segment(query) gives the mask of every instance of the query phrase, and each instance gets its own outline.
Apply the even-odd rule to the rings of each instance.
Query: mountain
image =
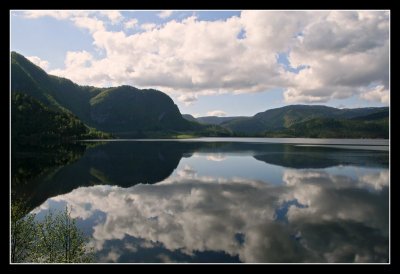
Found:
[[[11,90],[20,92],[28,95],[52,109],[75,116],[85,124],[96,129],[114,134],[120,137],[146,137],[152,134],[161,136],[190,131],[197,131],[216,132],[220,129],[211,129],[196,122],[186,120],[182,116],[178,108],[171,98],[163,92],[152,89],[140,89],[130,86],[123,86],[107,88],[100,88],[89,86],[80,86],[67,79],[50,75],[18,53],[11,52]]]
[[[129,86],[122,86],[114,88],[107,89],[90,99],[90,121],[95,127],[108,132],[114,132],[118,135],[133,135],[138,132],[143,131],[157,131],[170,130],[183,131],[193,129],[195,124],[183,119],[178,108],[169,96],[157,90],[151,89],[142,90]]]
[[[190,114],[182,114],[182,117],[190,121],[197,121],[197,119],[193,116]]]
[[[317,118],[300,123],[294,124],[287,129],[273,133],[274,135],[279,134],[288,137],[298,137],[321,138],[382,138],[389,139],[389,110],[384,110],[361,116],[350,119],[338,118]]]
[[[229,117],[209,116],[204,116],[195,118],[195,117],[190,114],[182,114],[182,116],[186,119],[190,121],[196,121],[205,124],[219,125],[225,122],[227,122],[235,119],[244,118],[249,118],[246,116],[233,116]]]
[[[101,138],[110,138],[112,136],[103,132],[100,132],[88,127],[75,116],[69,113],[52,109],[30,96],[16,91],[11,91],[11,134],[13,140],[24,142],[25,141],[52,141],[72,139]]]
[[[219,117],[211,116],[194,118],[190,115],[182,115],[177,106],[169,96],[162,92],[154,89],[140,89],[127,85],[115,87],[101,88],[90,86],[80,86],[65,78],[50,75],[18,53],[11,52],[11,91],[29,96],[12,102],[12,116],[20,115],[18,119],[13,121],[20,124],[12,127],[14,137],[23,132],[23,136],[38,136],[46,131],[46,135],[60,138],[66,134],[72,134],[67,138],[78,138],[96,136],[111,136],[104,133],[110,133],[122,138],[177,138],[219,136],[318,137],[345,138],[388,138],[389,118],[389,107],[372,108],[341,109],[319,105],[293,105],[267,110],[250,117]],[[37,109],[41,114],[36,121],[32,122],[34,113],[29,111],[22,111],[27,105]],[[29,125],[30,121],[37,126],[25,126],[33,131],[27,133],[22,125]],[[50,123],[50,130],[42,128],[46,123]]]
[[[200,117],[196,118],[196,120],[203,123],[210,124],[220,125],[223,123],[225,123],[235,119],[248,118],[244,116],[223,117],[213,116],[203,116],[205,117]]]
[[[290,105],[282,107],[268,110],[264,112],[261,112],[251,117],[233,119],[229,121],[221,123],[220,125],[235,132],[241,132],[247,134],[257,133],[267,131],[279,131],[287,129],[294,125],[318,118],[335,118],[350,119],[381,111],[387,111],[387,118],[388,116],[388,107],[374,108],[337,109],[337,108],[319,105]]]

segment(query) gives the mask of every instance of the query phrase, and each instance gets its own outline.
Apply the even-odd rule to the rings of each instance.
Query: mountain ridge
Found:
[[[116,87],[104,88],[89,86],[80,86],[68,79],[47,74],[44,70],[35,65],[23,56],[15,52],[11,52],[11,91],[18,91],[28,95],[49,107],[56,110],[77,116],[80,120],[90,127],[114,134],[120,137],[138,137],[147,136],[147,132],[160,132],[165,130],[164,134],[173,134],[180,131],[206,130],[208,128],[196,122],[190,122],[183,118],[177,106],[169,96],[162,92],[154,89],[140,89],[125,85]]]
[[[262,131],[272,131],[288,129],[295,124],[308,121],[317,118],[339,118],[350,119],[358,116],[362,116],[384,110],[388,110],[388,107],[349,108],[342,109],[321,105],[307,105],[299,104],[297,105],[290,105],[278,108],[270,109],[263,112],[260,112],[251,117],[234,119],[220,124],[222,126],[235,132],[254,133]]]
[[[239,116],[235,117],[227,117],[229,121],[223,121],[215,119],[215,117],[202,117],[195,118],[186,114],[187,119],[200,121],[200,118],[204,120],[213,122],[232,131],[234,136],[276,137],[301,137],[324,138],[389,138],[389,107],[342,108],[337,108],[321,105],[310,105],[299,104],[295,105],[289,105],[260,112],[248,117]],[[351,131],[351,127],[358,130]]]
[[[290,137],[337,136],[341,138],[388,138],[389,132],[389,107],[374,107],[347,109],[342,109],[321,105],[291,105],[267,110],[248,117],[244,116],[230,117],[204,116],[196,118],[187,114],[182,115],[178,107],[168,95],[156,89],[139,89],[135,87],[126,85],[114,87],[101,88],[90,86],[81,86],[68,79],[48,74],[23,56],[15,52],[11,52],[11,92],[17,91],[30,96],[46,106],[62,113],[66,113],[81,121],[90,128],[113,134],[122,138],[172,138],[182,136],[181,138],[193,137],[242,136],[277,137],[286,136]],[[354,134],[345,127],[349,126],[357,128],[358,132]],[[343,132],[332,130],[331,126]],[[373,135],[369,130],[376,131]]]

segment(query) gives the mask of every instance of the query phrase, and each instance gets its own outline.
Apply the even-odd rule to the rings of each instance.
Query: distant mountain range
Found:
[[[196,118],[189,114],[182,114],[183,117],[188,120],[202,122],[200,123],[209,124],[219,125],[221,124],[229,121],[235,119],[244,118],[248,118],[245,116],[236,116],[228,117],[210,116],[198,117]]]
[[[187,119],[207,123],[216,124],[237,133],[255,135],[275,136],[278,135],[290,137],[325,137],[328,135],[333,137],[351,137],[357,135],[357,137],[376,138],[388,138],[389,130],[389,107],[374,107],[347,109],[342,109],[320,105],[289,105],[282,107],[268,110],[256,114],[250,117],[222,117],[208,116],[195,118],[186,114],[182,115]],[[352,127],[353,130],[357,129],[361,132],[350,132]]]
[[[271,137],[303,137],[326,138],[389,138],[389,107],[372,107],[348,109],[342,109],[320,105],[289,105],[282,107],[268,110],[258,113],[253,116],[249,117],[240,116],[236,117],[222,117],[208,116],[195,118],[191,115],[183,114],[185,118],[190,120],[219,125],[233,132],[234,135],[239,135]]]
[[[267,110],[250,117],[223,117],[209,116],[195,118],[188,114],[182,115],[177,106],[169,96],[162,92],[154,89],[140,89],[130,86],[124,86],[105,88],[78,85],[67,79],[50,75],[18,53],[12,52],[11,57],[12,127],[12,136],[36,136],[43,131],[43,124],[50,124],[54,126],[46,129],[47,135],[70,135],[77,139],[98,137],[103,138],[114,136],[125,138],[165,137],[234,136],[301,137],[389,138],[389,107],[373,108],[339,109],[325,106],[309,105],[293,105]],[[34,106],[36,113],[46,113],[42,115],[35,115],[32,111]]]

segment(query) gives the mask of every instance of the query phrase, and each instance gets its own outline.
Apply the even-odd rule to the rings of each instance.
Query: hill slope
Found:
[[[312,120],[318,118],[336,118],[351,119],[355,117],[367,115],[379,111],[388,110],[388,107],[378,108],[366,108],[344,109],[340,109],[326,106],[314,105],[290,105],[279,108],[271,109],[264,112],[260,112],[253,116],[248,118],[240,118],[231,120],[220,125],[235,132],[240,132],[249,134],[267,131],[279,131],[287,129],[296,124]]]
[[[15,141],[31,141],[51,141],[77,139],[96,138],[108,138],[113,137],[108,134],[96,131],[88,127],[75,116],[71,114],[49,108],[29,95],[20,93],[12,90],[11,97],[11,129],[12,139]]]
[[[202,116],[204,117],[200,117],[196,118],[196,120],[202,123],[211,124],[220,125],[229,121],[236,119],[246,118],[245,116],[227,117],[209,116]]]
[[[292,137],[328,138],[389,138],[389,123],[388,119],[389,115],[389,111],[379,111],[372,114],[369,114],[351,119],[337,118],[317,118],[307,121],[295,124],[291,126],[287,129],[280,132],[282,134]]]
[[[30,96],[42,104],[41,108],[46,107],[45,111],[57,111],[66,115],[73,120],[79,120],[89,127],[114,134],[119,137],[131,138],[142,137],[167,137],[178,136],[182,137],[197,136],[267,136],[276,137],[281,135],[291,137],[337,137],[350,136],[350,138],[387,138],[389,125],[389,107],[377,108],[338,109],[332,107],[313,105],[291,105],[258,113],[251,117],[202,117],[196,118],[186,115],[184,119],[178,108],[171,98],[162,92],[154,89],[140,89],[130,86],[124,86],[105,88],[100,88],[89,86],[80,86],[67,79],[50,75],[18,53],[11,52],[11,91],[16,91]],[[356,134],[350,134],[352,128],[358,130]]]
[[[165,132],[195,130],[203,130],[204,126],[187,120],[183,118],[178,108],[170,97],[160,91],[152,89],[141,90],[130,86],[124,86],[109,88],[99,88],[87,86],[80,86],[67,79],[50,75],[18,53],[11,52],[11,90],[20,92],[31,96],[45,105],[53,109],[74,115],[86,124],[100,130],[113,133],[118,136],[131,137],[145,136],[147,132]]]

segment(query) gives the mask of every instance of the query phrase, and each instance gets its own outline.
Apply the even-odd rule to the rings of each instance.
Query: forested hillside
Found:
[[[97,131],[87,126],[73,115],[68,113],[52,109],[46,106],[29,95],[14,91],[11,92],[11,136],[13,140],[26,141],[45,141],[68,140],[94,138],[111,138],[112,135],[102,132]]]
[[[210,123],[219,125],[231,131],[233,136],[278,137],[298,137],[321,138],[389,138],[389,107],[375,107],[346,109],[342,109],[319,105],[290,105],[282,107],[268,110],[249,117],[237,116],[239,117],[218,117],[212,116],[195,118],[190,115],[185,115],[185,119]]]
[[[202,132],[209,135],[213,135],[226,132],[226,130],[213,126],[206,126],[196,122],[185,120],[171,98],[161,91],[150,89],[141,90],[130,86],[123,86],[107,88],[100,88],[88,86],[80,86],[67,79],[50,75],[18,53],[11,52],[11,90],[29,95],[47,107],[65,113],[73,115],[87,125],[96,129],[123,137],[142,137],[178,135],[184,133]]]
[[[295,124],[284,130],[272,132],[266,132],[264,136],[276,136],[279,134],[286,137],[298,137],[321,138],[389,138],[389,115],[388,111],[379,111],[375,113],[350,119],[338,118],[317,118],[307,121]]]
[[[221,136],[314,137],[325,138],[389,138],[389,107],[342,109],[319,105],[291,105],[264,111],[250,117],[203,117],[195,118],[189,115],[182,116],[177,106],[169,96],[162,92],[154,89],[139,89],[128,85],[105,88],[78,85],[67,79],[50,75],[18,53],[12,51],[11,56],[12,125],[12,137],[31,136],[31,138],[66,138],[66,139],[99,137],[106,138],[112,135],[123,138],[175,138]]]

